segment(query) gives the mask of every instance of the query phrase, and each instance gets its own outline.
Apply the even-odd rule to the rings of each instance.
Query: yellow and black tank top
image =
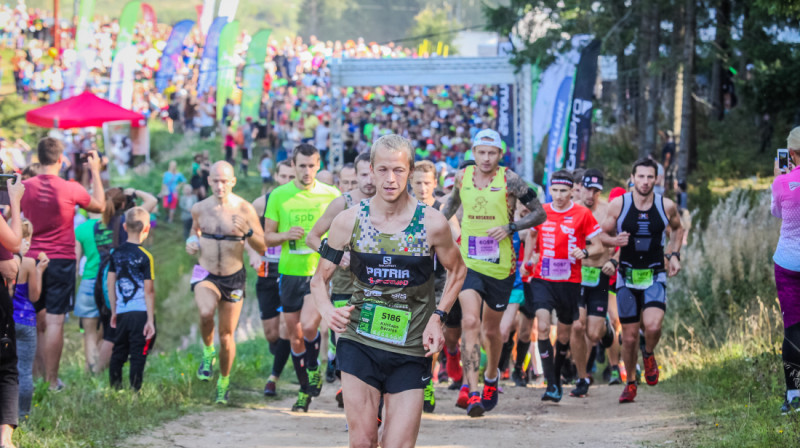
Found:
[[[370,200],[366,199],[359,204],[360,209],[353,230],[349,246],[351,257],[350,269],[353,276],[355,289],[349,303],[356,306],[351,314],[350,323],[342,337],[379,349],[412,356],[424,356],[426,352],[423,347],[422,334],[435,308],[433,252],[428,242],[424,222],[427,206],[419,201],[412,219],[404,230],[395,234],[386,234],[377,230],[370,221]]]
[[[461,238],[460,247],[463,260],[469,269],[496,279],[505,279],[515,273],[516,264],[511,237],[508,237],[499,242],[487,235],[488,229],[509,224],[511,211],[509,207],[505,167],[499,167],[492,180],[485,188],[479,189],[474,184],[474,166],[465,167],[460,195],[464,211],[461,226]]]

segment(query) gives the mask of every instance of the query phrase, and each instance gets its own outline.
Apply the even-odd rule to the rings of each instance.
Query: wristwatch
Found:
[[[670,260],[673,256],[677,258],[680,262],[680,252],[673,252],[673,253],[665,255],[668,260]]]
[[[254,232],[252,228],[250,228],[248,232],[243,236],[246,238],[248,238],[253,236]]]
[[[448,313],[442,310],[436,309],[433,313],[434,315],[438,315],[440,319],[440,322],[443,323],[446,321],[448,314]]]
[[[582,248],[582,251],[585,257],[588,258],[589,256],[588,250],[584,248],[583,250]]]
[[[513,222],[508,223],[509,233],[514,233],[518,231],[518,229],[517,225]]]

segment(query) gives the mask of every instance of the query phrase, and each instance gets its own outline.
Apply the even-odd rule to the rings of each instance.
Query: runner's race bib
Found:
[[[365,303],[362,308],[357,333],[372,339],[396,345],[404,345],[408,335],[411,313],[407,311],[398,310],[372,303]]]
[[[196,264],[193,269],[191,278],[190,283],[194,284],[199,282],[205,279],[210,273],[204,268],[200,264]]]
[[[335,300],[334,299],[333,304],[336,309],[344,307],[348,305],[349,300]]]
[[[302,238],[298,240],[292,240],[288,241],[289,245],[289,253],[297,255],[306,255],[314,253],[316,251],[311,250],[305,243]]]
[[[470,236],[468,242],[468,256],[469,258],[497,264],[500,260],[500,250],[498,241],[491,237],[482,237]]]
[[[599,285],[600,278],[601,272],[601,268],[585,266],[583,266],[581,270],[582,276],[582,285],[589,287],[595,287]]]
[[[267,247],[265,252],[262,257],[262,261],[273,263],[278,263],[280,259],[281,249],[281,245],[273,247]]]
[[[571,262],[567,259],[562,259],[542,258],[541,274],[544,279],[549,280],[568,280],[571,275]]]
[[[654,271],[651,269],[625,269],[625,283],[629,288],[644,290],[653,285],[654,281]]]

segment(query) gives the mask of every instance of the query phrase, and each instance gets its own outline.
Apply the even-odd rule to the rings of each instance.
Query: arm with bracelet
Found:
[[[319,264],[310,284],[311,294],[318,311],[328,324],[330,329],[337,333],[343,333],[350,321],[350,314],[354,307],[350,305],[335,309],[328,296],[328,285],[334,273],[344,254],[345,249],[349,242],[350,232],[355,223],[357,208],[351,208],[338,215],[332,222],[328,238],[323,241],[319,250],[320,254]]]

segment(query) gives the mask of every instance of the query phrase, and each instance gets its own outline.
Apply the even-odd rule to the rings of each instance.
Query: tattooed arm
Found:
[[[507,170],[506,174],[507,188],[510,195],[520,200],[530,213],[514,222],[517,231],[537,226],[546,220],[546,213],[538,199],[534,190],[530,188],[524,180],[511,170]],[[508,225],[493,228],[489,230],[488,234],[499,241],[513,233]]]
[[[463,177],[463,169],[456,174],[454,181],[454,186],[453,190],[449,196],[447,203],[441,208],[440,212],[449,220],[457,211],[461,205],[460,190]]]

